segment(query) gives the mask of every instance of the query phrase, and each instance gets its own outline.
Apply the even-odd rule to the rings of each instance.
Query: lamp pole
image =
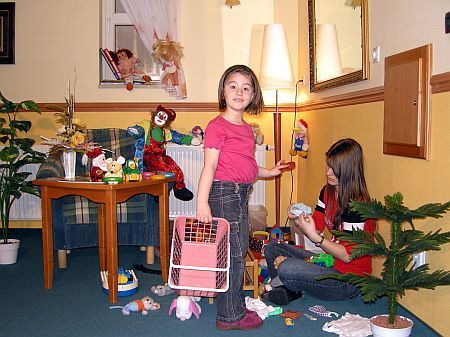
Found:
[[[281,113],[279,112],[278,99],[278,89],[276,89],[276,98],[275,96],[276,102],[275,111],[273,115],[274,131],[275,160],[275,164],[281,160]],[[281,177],[279,174],[275,179],[275,227],[276,225],[280,226],[280,214],[281,192]]]

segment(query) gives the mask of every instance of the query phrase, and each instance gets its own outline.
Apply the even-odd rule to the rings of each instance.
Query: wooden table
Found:
[[[150,180],[138,182],[125,182],[113,185],[98,183],[61,181],[60,177],[34,180],[33,184],[40,186],[41,190],[42,224],[43,257],[44,269],[44,286],[47,290],[52,288],[54,265],[54,254],[53,241],[51,199],[57,199],[69,195],[78,195],[86,198],[98,204],[98,229],[100,264],[100,269],[108,271],[109,298],[111,303],[117,303],[118,297],[118,253],[116,205],[125,201],[135,195],[143,193],[159,196],[160,245],[160,257],[163,282],[167,282],[169,265],[169,230],[168,183],[174,181],[173,177],[160,180]]]

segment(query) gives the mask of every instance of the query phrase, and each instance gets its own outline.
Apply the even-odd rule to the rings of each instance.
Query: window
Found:
[[[115,51],[122,48],[127,48],[142,62],[137,65],[147,74],[151,76],[152,81],[148,83],[154,83],[159,81],[161,73],[161,66],[153,61],[152,57],[142,42],[119,0],[102,0],[102,38],[101,47],[110,50]],[[100,53],[100,84],[123,84],[123,81],[117,81],[108,65]],[[140,83],[135,83],[135,85]]]

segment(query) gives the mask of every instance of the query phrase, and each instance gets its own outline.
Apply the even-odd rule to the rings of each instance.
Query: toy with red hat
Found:
[[[308,125],[306,121],[302,119],[301,118],[298,122],[297,120],[296,128],[293,129],[294,133],[294,148],[289,151],[290,155],[294,156],[298,155],[303,158],[306,158],[308,153],[309,147],[309,142],[307,132],[308,134]]]

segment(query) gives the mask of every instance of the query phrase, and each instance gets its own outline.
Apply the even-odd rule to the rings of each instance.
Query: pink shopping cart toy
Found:
[[[230,230],[229,223],[224,219],[215,217],[211,223],[206,223],[200,222],[194,217],[179,216],[175,220],[173,230],[169,272],[169,286],[177,291],[178,295],[209,297],[215,297],[218,293],[227,291],[229,286],[229,275],[230,253],[229,234]]]

